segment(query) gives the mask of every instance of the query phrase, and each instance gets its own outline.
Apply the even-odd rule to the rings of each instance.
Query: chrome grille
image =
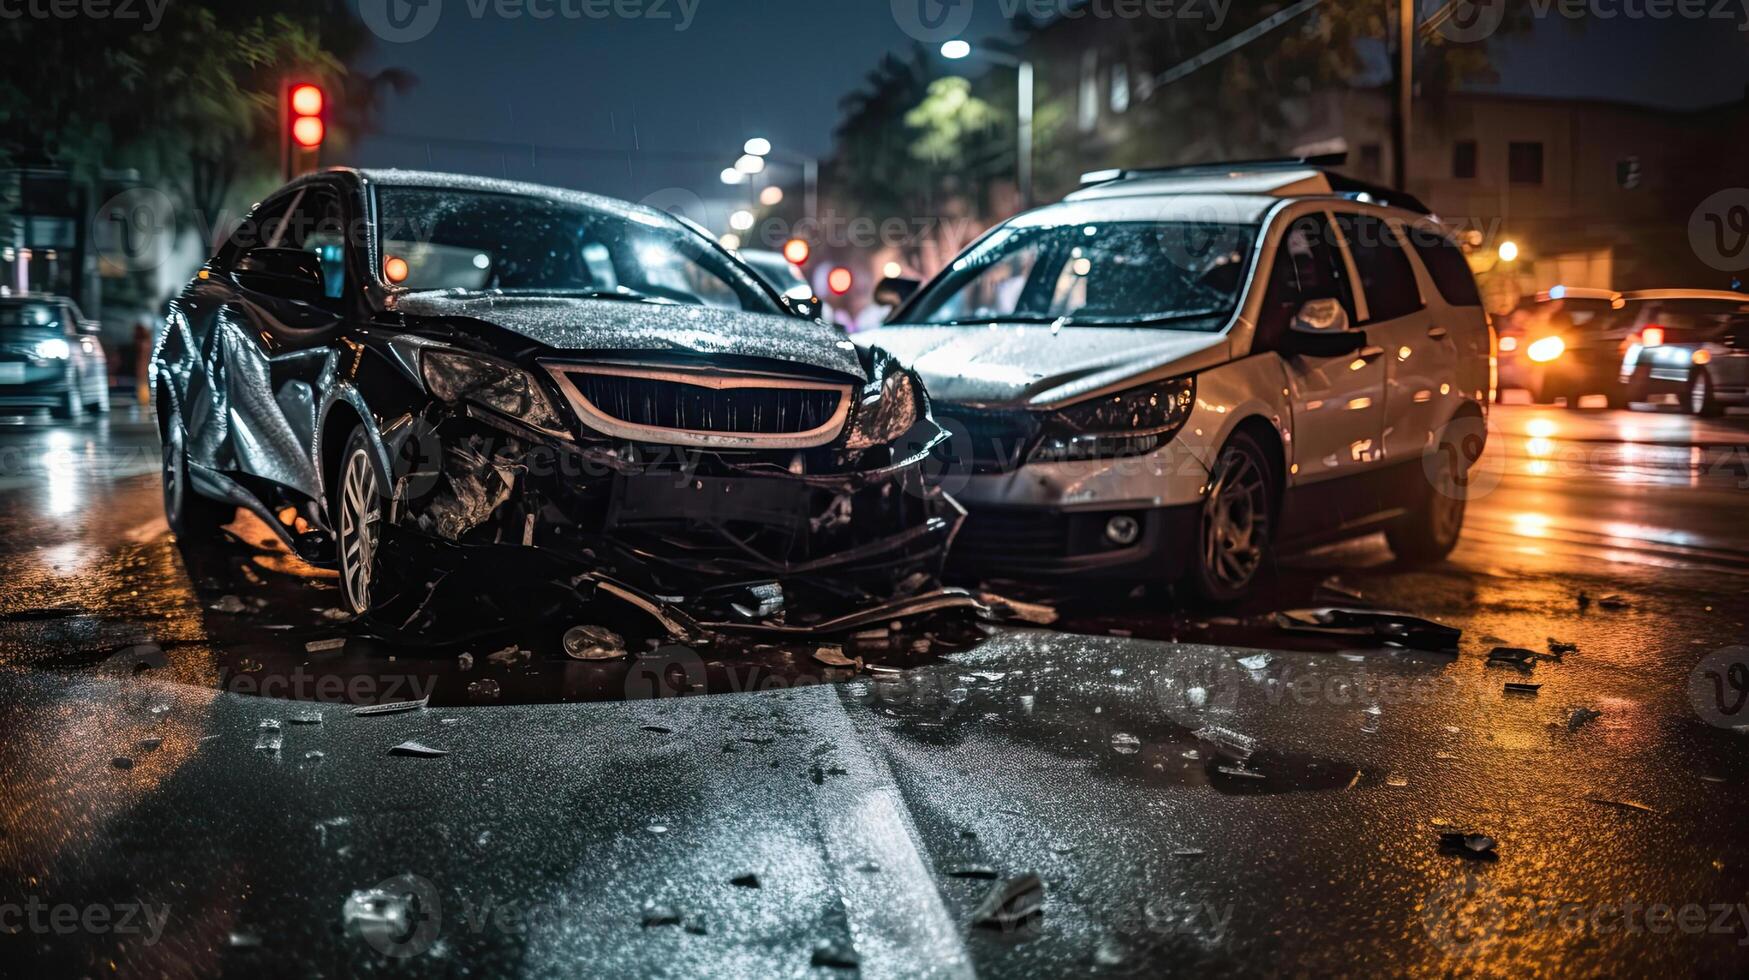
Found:
[[[547,369],[560,384],[568,401],[585,424],[608,435],[655,443],[714,447],[805,448],[829,443],[841,430],[850,410],[851,386],[791,378],[734,373],[701,372],[616,365],[548,365]]]

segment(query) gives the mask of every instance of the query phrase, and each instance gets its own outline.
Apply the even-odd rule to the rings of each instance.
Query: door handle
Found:
[[[1441,326],[1436,326],[1429,329],[1427,333],[1428,337],[1435,340],[1442,339],[1448,336],[1448,329]]]
[[[1383,356],[1385,353],[1385,348],[1378,346],[1368,346],[1358,351],[1356,356],[1362,360],[1371,361]]]

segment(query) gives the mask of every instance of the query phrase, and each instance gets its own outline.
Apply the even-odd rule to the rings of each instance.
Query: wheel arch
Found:
[[[1272,521],[1279,521],[1288,484],[1286,448],[1279,429],[1269,418],[1261,414],[1251,414],[1238,419],[1222,441],[1222,448],[1236,434],[1243,432],[1252,437],[1264,451],[1272,468],[1273,500]]]

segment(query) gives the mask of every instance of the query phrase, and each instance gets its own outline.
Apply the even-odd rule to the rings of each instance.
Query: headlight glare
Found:
[[[1141,455],[1157,450],[1172,438],[1187,420],[1194,405],[1194,379],[1180,378],[1137,387],[1080,403],[1058,411],[1047,417],[1043,437],[1030,455],[1031,462],[1056,462]]]
[[[1543,363],[1552,361],[1560,357],[1565,352],[1565,345],[1563,339],[1558,336],[1548,336],[1531,343],[1526,350],[1527,357],[1534,362]]]
[[[66,339],[56,338],[51,338],[37,342],[34,346],[34,355],[40,359],[66,360],[71,357],[71,347]]]
[[[437,397],[447,402],[470,402],[547,430],[560,430],[561,423],[550,401],[530,374],[512,365],[467,355],[427,350],[421,357],[421,368],[427,387]]]

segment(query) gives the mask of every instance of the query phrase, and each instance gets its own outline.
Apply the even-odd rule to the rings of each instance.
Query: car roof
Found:
[[[1192,221],[1214,223],[1257,224],[1273,208],[1282,203],[1279,198],[1257,194],[1204,193],[1126,195],[1081,197],[1073,194],[1063,201],[1020,214],[1009,220],[1008,225],[1018,227],[1033,227],[1101,221]]]
[[[586,207],[649,223],[680,223],[675,216],[665,211],[611,197],[547,185],[434,171],[366,168],[332,168],[320,173],[349,175],[367,185],[444,189],[482,193],[496,193],[545,198],[554,201]]]
[[[1675,288],[1630,291],[1623,294],[1624,298],[1631,300],[1701,300],[1731,302],[1749,304],[1749,293],[1745,293],[1722,290]]]

